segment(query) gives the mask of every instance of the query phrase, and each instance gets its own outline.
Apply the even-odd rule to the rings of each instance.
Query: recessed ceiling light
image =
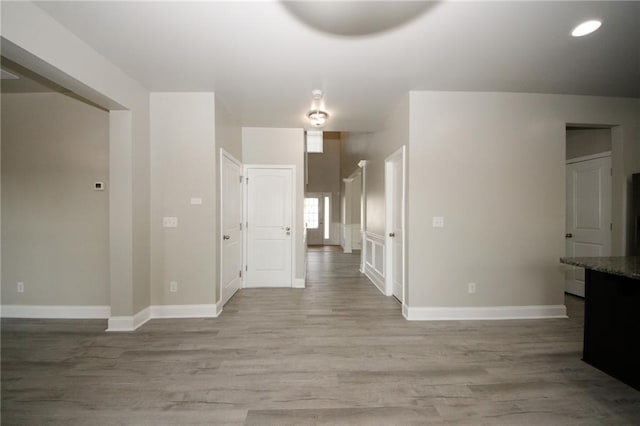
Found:
[[[571,34],[574,37],[579,37],[584,36],[590,34],[594,32],[600,28],[602,24],[602,20],[589,20],[580,24],[574,28]]]

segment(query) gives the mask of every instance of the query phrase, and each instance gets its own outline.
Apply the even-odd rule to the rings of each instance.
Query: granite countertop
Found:
[[[564,257],[560,258],[560,262],[566,264],[581,267],[588,269],[622,276],[634,279],[640,280],[640,256],[626,256],[624,257]]]

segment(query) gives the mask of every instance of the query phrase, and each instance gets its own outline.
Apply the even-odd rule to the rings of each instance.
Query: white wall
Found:
[[[151,145],[152,161],[151,170],[152,192],[151,244],[153,248],[151,261],[152,273],[151,305],[212,304],[216,302],[216,290],[218,279],[216,264],[217,241],[216,237],[217,221],[216,199],[217,189],[217,170],[215,142],[215,93],[151,93]],[[178,217],[178,228],[162,228],[162,217]],[[178,282],[178,291],[173,293],[168,290],[170,281]],[[202,205],[191,205],[190,198],[202,198]]]
[[[614,254],[622,254],[624,250],[623,226],[626,220],[624,213],[626,182],[630,167],[621,156],[623,151],[630,152],[638,143],[638,120],[639,104],[637,100],[570,96],[503,93],[430,92],[412,92],[410,96],[409,219],[411,230],[408,253],[409,281],[408,304],[412,307],[563,305],[563,271],[557,259],[564,253],[565,191],[565,127],[568,123],[618,125],[613,131],[614,187]],[[445,228],[431,228],[432,216],[445,216]],[[477,294],[467,294],[468,282],[477,282]]]
[[[350,133],[344,134],[342,142],[343,146],[342,154],[343,168],[343,177],[347,176],[355,170],[354,164],[361,160],[367,160],[366,181],[367,194],[366,227],[367,231],[383,236],[385,232],[385,185],[384,180],[385,160],[399,148],[409,143],[409,97],[405,95],[393,109],[386,121],[383,130],[373,133]]]
[[[55,305],[104,306],[110,304],[109,278],[109,149],[109,117],[107,112],[59,93],[2,94],[2,246],[2,305]],[[94,182],[105,182],[106,189],[98,192],[93,189]],[[24,282],[25,293],[16,293],[16,282]]]
[[[150,226],[149,102],[148,91],[31,2],[2,2],[2,23],[1,27],[3,56],[110,110],[109,157],[110,184],[109,197],[110,285],[111,313],[112,317],[126,317],[127,322],[131,325],[132,316],[148,305],[150,300],[150,248],[149,230]]]
[[[242,154],[244,164],[249,165],[253,164],[266,165],[296,165],[295,187],[296,207],[296,222],[295,227],[296,235],[295,250],[296,256],[295,275],[296,279],[304,279],[305,269],[305,253],[303,217],[304,195],[304,129],[278,128],[253,128],[243,127],[242,132]]]
[[[566,160],[600,153],[612,150],[611,139],[611,129],[607,128],[601,128],[583,129],[571,128],[566,130]]]

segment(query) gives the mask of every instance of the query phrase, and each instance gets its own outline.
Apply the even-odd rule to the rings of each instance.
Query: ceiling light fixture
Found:
[[[600,28],[602,24],[602,20],[589,20],[584,22],[583,22],[574,28],[571,34],[574,37],[581,37],[590,34],[594,32]]]
[[[307,115],[311,123],[314,127],[321,127],[325,125],[329,117],[328,113],[319,109],[315,111],[310,111]]]
[[[321,101],[323,97],[323,92],[320,90],[313,90],[312,93],[313,102],[312,104],[312,110],[308,112],[307,116],[312,126],[317,128],[322,127],[325,125],[330,115],[325,111],[321,109]],[[315,104],[315,109],[313,106]]]

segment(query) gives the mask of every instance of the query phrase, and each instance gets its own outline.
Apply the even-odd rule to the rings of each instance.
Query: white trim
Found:
[[[219,296],[222,300],[223,284],[223,242],[222,235],[224,231],[223,215],[224,211],[223,188],[222,189],[224,168],[223,162],[225,158],[238,166],[240,170],[242,181],[240,182],[241,186],[240,203],[245,204],[244,196],[245,186],[243,173],[244,173],[243,164],[224,149],[220,147],[219,172],[219,192],[218,196],[220,201],[219,204],[219,231],[217,234],[219,245],[219,282],[218,286],[219,292]],[[241,255],[241,268],[244,268],[245,261],[244,256],[244,241],[245,228],[243,224],[246,222],[244,212],[244,206],[241,204],[241,228],[240,233]],[[240,279],[240,288],[244,288],[244,271],[242,271],[242,276]]]
[[[385,294],[384,276],[377,274],[375,270],[367,265],[365,268],[364,274],[376,287],[383,295],[387,296],[386,292]]]
[[[150,307],[147,307],[132,316],[113,316],[108,318],[108,325],[107,332],[126,332],[135,330],[151,319],[150,313],[151,311]]]
[[[361,253],[360,272],[365,274],[366,270],[366,252],[367,246],[366,242],[367,224],[367,197],[366,174],[366,166],[371,162],[366,160],[362,160],[358,162],[358,166],[361,170],[361,207],[360,211],[361,217],[360,223],[362,248]]]
[[[0,308],[0,317],[5,318],[30,318],[53,319],[108,319],[110,316],[110,306],[106,305],[102,305],[76,306],[72,305],[68,306],[64,305],[2,305]]]
[[[613,156],[611,151],[607,151],[605,152],[600,153],[584,156],[578,157],[566,160],[566,164],[571,164],[586,161],[602,158],[609,157]]]
[[[484,307],[407,307],[406,312],[403,308],[403,314],[407,320],[498,320],[521,319],[565,318],[567,318],[565,305],[533,305],[531,306],[506,306]]]
[[[405,243],[406,239],[405,225],[406,185],[406,149],[404,145],[385,159],[385,173],[384,177],[385,185],[385,249],[386,253],[385,266],[385,285],[386,289],[385,294],[389,295],[393,295],[393,257],[392,253],[393,249],[392,239],[389,235],[393,231],[392,227],[393,193],[393,162],[399,159],[402,164],[402,178],[401,187],[402,193],[400,211],[400,225],[402,237],[401,260],[401,273],[402,289],[401,302],[404,306],[406,291],[406,279],[405,275],[406,267],[406,247]]]
[[[119,332],[134,331],[135,329],[133,325],[133,316],[113,316],[108,319],[108,328],[104,331],[111,332]]]
[[[385,280],[385,258],[386,254],[384,237],[381,235],[369,232],[365,232],[365,238],[362,250],[366,252],[364,263],[365,264],[363,273],[384,295],[389,296],[386,291]],[[381,247],[380,252],[383,258],[379,259],[376,255],[376,245]],[[369,251],[369,242],[371,245],[371,260],[370,263],[367,259]]]
[[[173,305],[155,305],[151,306],[151,319],[164,318],[217,318],[222,311],[222,304],[220,300],[217,304]]]
[[[138,328],[147,322],[152,318],[151,313],[151,306],[149,306],[136,313],[133,317],[133,328],[134,330]]]
[[[365,268],[366,260],[365,255],[366,257],[366,246],[367,248],[366,239],[366,231],[361,231],[361,242],[362,240],[361,256],[360,273],[364,274],[365,272]]]
[[[305,279],[303,278],[295,278],[293,282],[292,288],[300,288],[304,289],[306,286]]]
[[[106,331],[111,332],[127,332],[134,331],[147,322],[152,319],[171,318],[215,318],[219,316],[222,311],[222,306],[221,301],[213,304],[175,305],[152,305],[144,309],[132,316],[116,316],[108,318],[108,327]]]

